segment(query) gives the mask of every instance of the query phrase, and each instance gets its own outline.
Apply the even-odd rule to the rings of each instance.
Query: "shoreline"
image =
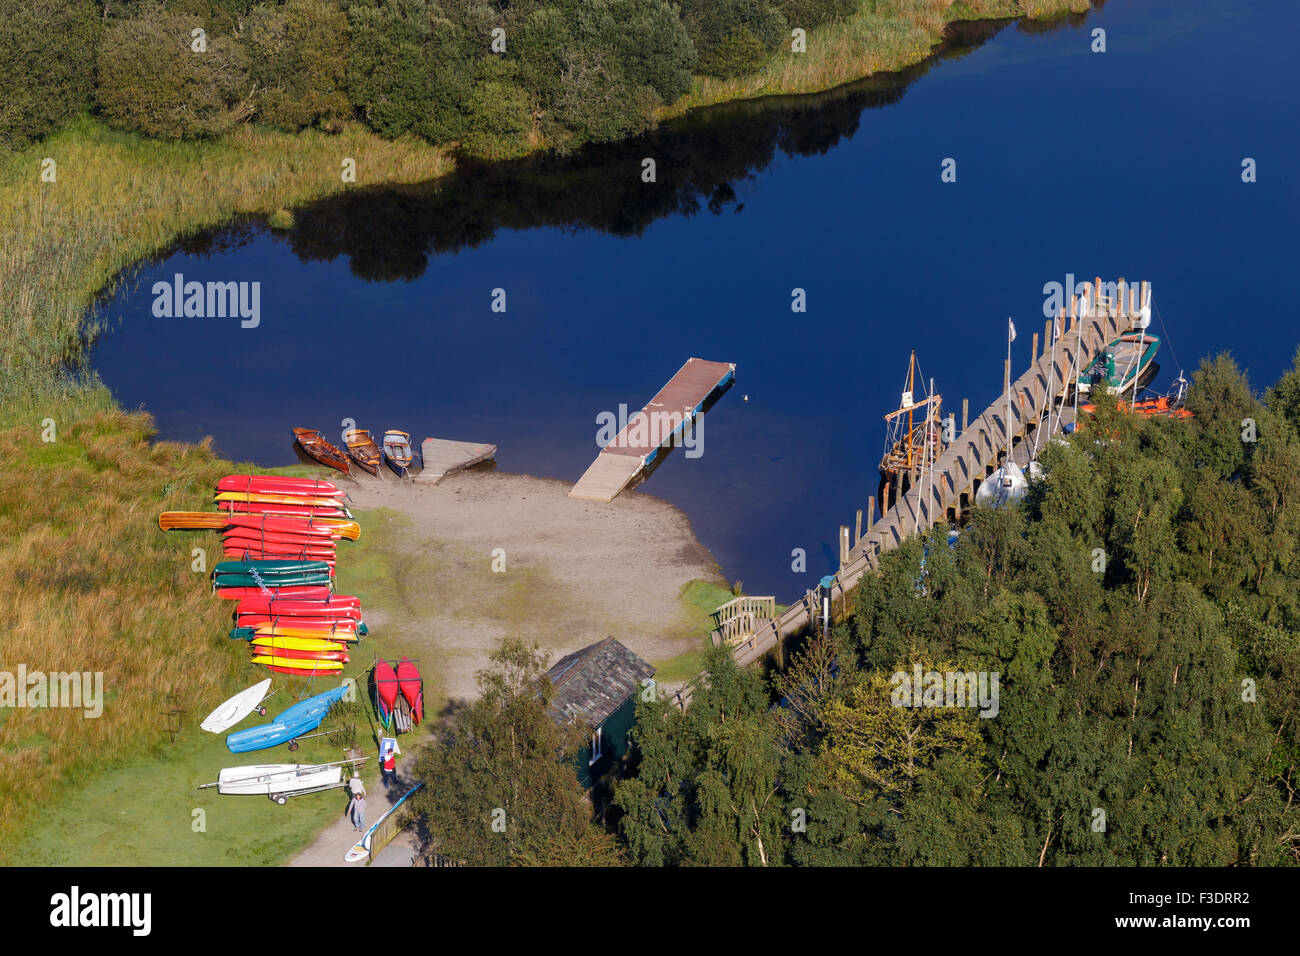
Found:
[[[717,561],[696,535],[687,515],[673,504],[648,494],[632,491],[609,505],[569,498],[570,481],[473,468],[447,478],[441,485],[358,478],[347,499],[371,542],[358,561],[340,561],[340,590],[362,597],[387,645],[401,639],[438,665],[427,679],[434,685],[431,699],[442,706],[476,693],[474,675],[501,638],[511,636],[537,643],[555,659],[611,635],[654,665],[700,650],[701,621],[686,613],[680,597],[693,580],[725,588]]]

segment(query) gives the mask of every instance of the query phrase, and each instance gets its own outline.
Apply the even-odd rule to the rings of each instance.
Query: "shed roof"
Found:
[[[555,691],[548,710],[554,720],[561,721],[581,719],[597,727],[622,706],[626,699],[641,688],[641,681],[655,673],[656,669],[611,636],[563,657],[547,672]]]

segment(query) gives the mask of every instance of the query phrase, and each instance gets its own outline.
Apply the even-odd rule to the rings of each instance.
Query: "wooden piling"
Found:
[[[962,401],[962,432],[965,433],[968,428],[968,422],[969,400],[965,398]]]
[[[862,530],[863,513],[862,509],[857,509],[855,523],[855,532],[853,541],[855,548],[861,544]]]

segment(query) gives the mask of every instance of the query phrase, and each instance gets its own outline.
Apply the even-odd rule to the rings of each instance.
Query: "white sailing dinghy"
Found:
[[[217,734],[223,733],[246,717],[263,702],[268,692],[272,681],[268,678],[240,692],[218,706],[200,725],[203,730]]]
[[[285,805],[288,797],[340,788],[346,785],[343,779],[344,764],[354,764],[358,761],[340,761],[318,765],[278,764],[241,766],[221,769],[218,782],[200,785],[199,789],[217,788],[219,793],[225,795],[265,795],[278,804]]]

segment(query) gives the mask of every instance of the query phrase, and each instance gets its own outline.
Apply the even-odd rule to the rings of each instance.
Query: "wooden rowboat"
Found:
[[[368,431],[360,429],[350,429],[343,434],[349,453],[354,461],[363,469],[373,475],[378,476],[378,472],[381,462],[381,452]]]
[[[324,439],[316,429],[294,428],[293,433],[296,441],[308,455],[326,466],[334,468],[346,474],[350,474],[350,465],[348,457],[337,447]]]
[[[383,456],[392,471],[399,477],[409,477],[409,469],[413,459],[413,455],[409,433],[394,429],[385,432],[383,443]]]

